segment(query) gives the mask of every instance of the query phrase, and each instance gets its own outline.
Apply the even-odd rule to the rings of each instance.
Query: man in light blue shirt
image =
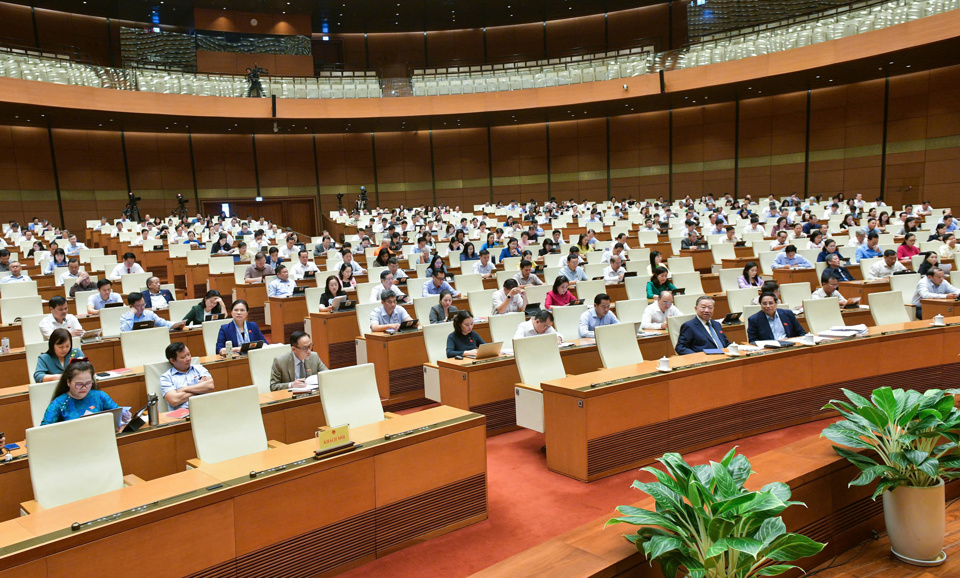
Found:
[[[397,296],[391,290],[386,290],[381,293],[381,306],[372,310],[370,314],[370,321],[371,331],[376,332],[399,329],[401,322],[412,319],[403,307],[397,307]]]
[[[67,256],[78,256],[81,249],[86,249],[85,245],[77,243],[77,238],[75,234],[70,234],[68,238],[68,243],[64,249]]]
[[[879,234],[875,231],[868,233],[866,243],[856,250],[856,261],[859,262],[864,259],[878,257],[882,257],[883,253],[878,250],[879,238]]]
[[[422,293],[423,297],[439,295],[444,290],[450,291],[454,297],[459,297],[460,293],[453,288],[450,284],[445,281],[445,272],[442,270],[435,270],[432,275],[431,280],[423,284]]]
[[[570,285],[574,285],[579,281],[584,281],[588,280],[583,269],[579,264],[579,256],[575,253],[569,253],[567,257],[567,265],[560,269],[559,274],[563,276],[568,280]]]
[[[619,324],[619,321],[614,314],[610,312],[611,300],[609,295],[605,293],[600,293],[595,296],[594,301],[594,307],[589,309],[582,314],[579,320],[579,338],[595,338],[595,327],[602,326]]]
[[[772,269],[791,268],[802,269],[813,268],[813,265],[804,257],[797,254],[797,249],[795,245],[788,245],[783,252],[779,253],[772,264]]]
[[[921,299],[956,299],[960,294],[960,289],[953,286],[946,280],[944,271],[939,267],[931,267],[927,272],[925,277],[920,279],[918,283],[911,303],[916,306],[917,317],[920,318],[922,313],[921,308]]]
[[[943,217],[941,221],[945,226],[945,232],[953,233],[958,230],[958,226],[953,217],[953,216],[948,214]]]
[[[276,270],[277,278],[270,282],[267,288],[268,297],[274,297],[283,298],[292,296],[296,283],[289,278],[289,269],[281,264]]]
[[[162,374],[159,380],[161,392],[171,411],[190,407],[188,399],[196,395],[211,392],[215,389],[212,375],[201,365],[192,365],[192,356],[186,345],[181,342],[174,342],[165,348],[165,356],[173,367]]]
[[[155,327],[166,327],[171,331],[184,328],[186,322],[181,320],[175,323],[166,320],[158,316],[151,311],[145,309],[145,300],[140,292],[132,292],[128,296],[129,311],[120,316],[120,331],[125,332],[133,330],[133,325],[138,322],[147,321],[152,322]]]
[[[120,295],[112,292],[112,282],[108,279],[101,279],[96,283],[97,293],[92,294],[88,297],[87,304],[87,314],[95,315],[108,304],[115,303],[122,303],[122,299]]]
[[[30,277],[22,272],[22,264],[18,261],[12,261],[9,265],[10,276],[4,277],[0,282],[0,284],[4,284],[18,282],[27,282],[31,281]]]

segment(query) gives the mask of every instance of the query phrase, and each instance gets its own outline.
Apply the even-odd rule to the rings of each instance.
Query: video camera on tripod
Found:
[[[361,185],[359,197],[358,196],[356,203],[356,210],[361,211],[366,210],[368,201],[367,194],[365,187]]]
[[[182,194],[178,192],[177,196],[177,200],[178,206],[177,213],[179,217],[182,221],[187,221],[187,205],[189,201],[183,198]]]
[[[135,196],[133,192],[128,192],[128,202],[123,212],[131,221],[140,222],[141,220],[139,209],[137,203],[143,198]]]

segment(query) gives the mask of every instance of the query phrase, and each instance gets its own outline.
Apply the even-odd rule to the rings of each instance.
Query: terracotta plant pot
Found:
[[[883,493],[884,516],[886,528],[894,555],[905,562],[918,565],[934,565],[942,563],[946,558],[942,551],[945,531],[945,487],[942,479],[937,486],[927,487],[909,487],[903,486]]]

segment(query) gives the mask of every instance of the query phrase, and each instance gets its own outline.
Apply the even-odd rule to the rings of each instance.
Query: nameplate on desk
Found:
[[[318,430],[317,434],[318,446],[320,452],[333,449],[348,445],[350,441],[348,428],[350,427],[346,424],[332,428]]]

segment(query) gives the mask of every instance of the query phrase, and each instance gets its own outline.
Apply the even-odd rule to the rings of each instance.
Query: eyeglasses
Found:
[[[298,347],[296,348],[302,350],[300,351],[308,352],[312,350],[313,348],[313,344],[310,344],[302,347]]]
[[[93,383],[92,381],[90,382],[75,382],[74,381],[73,386],[77,388],[88,388],[92,387]]]

